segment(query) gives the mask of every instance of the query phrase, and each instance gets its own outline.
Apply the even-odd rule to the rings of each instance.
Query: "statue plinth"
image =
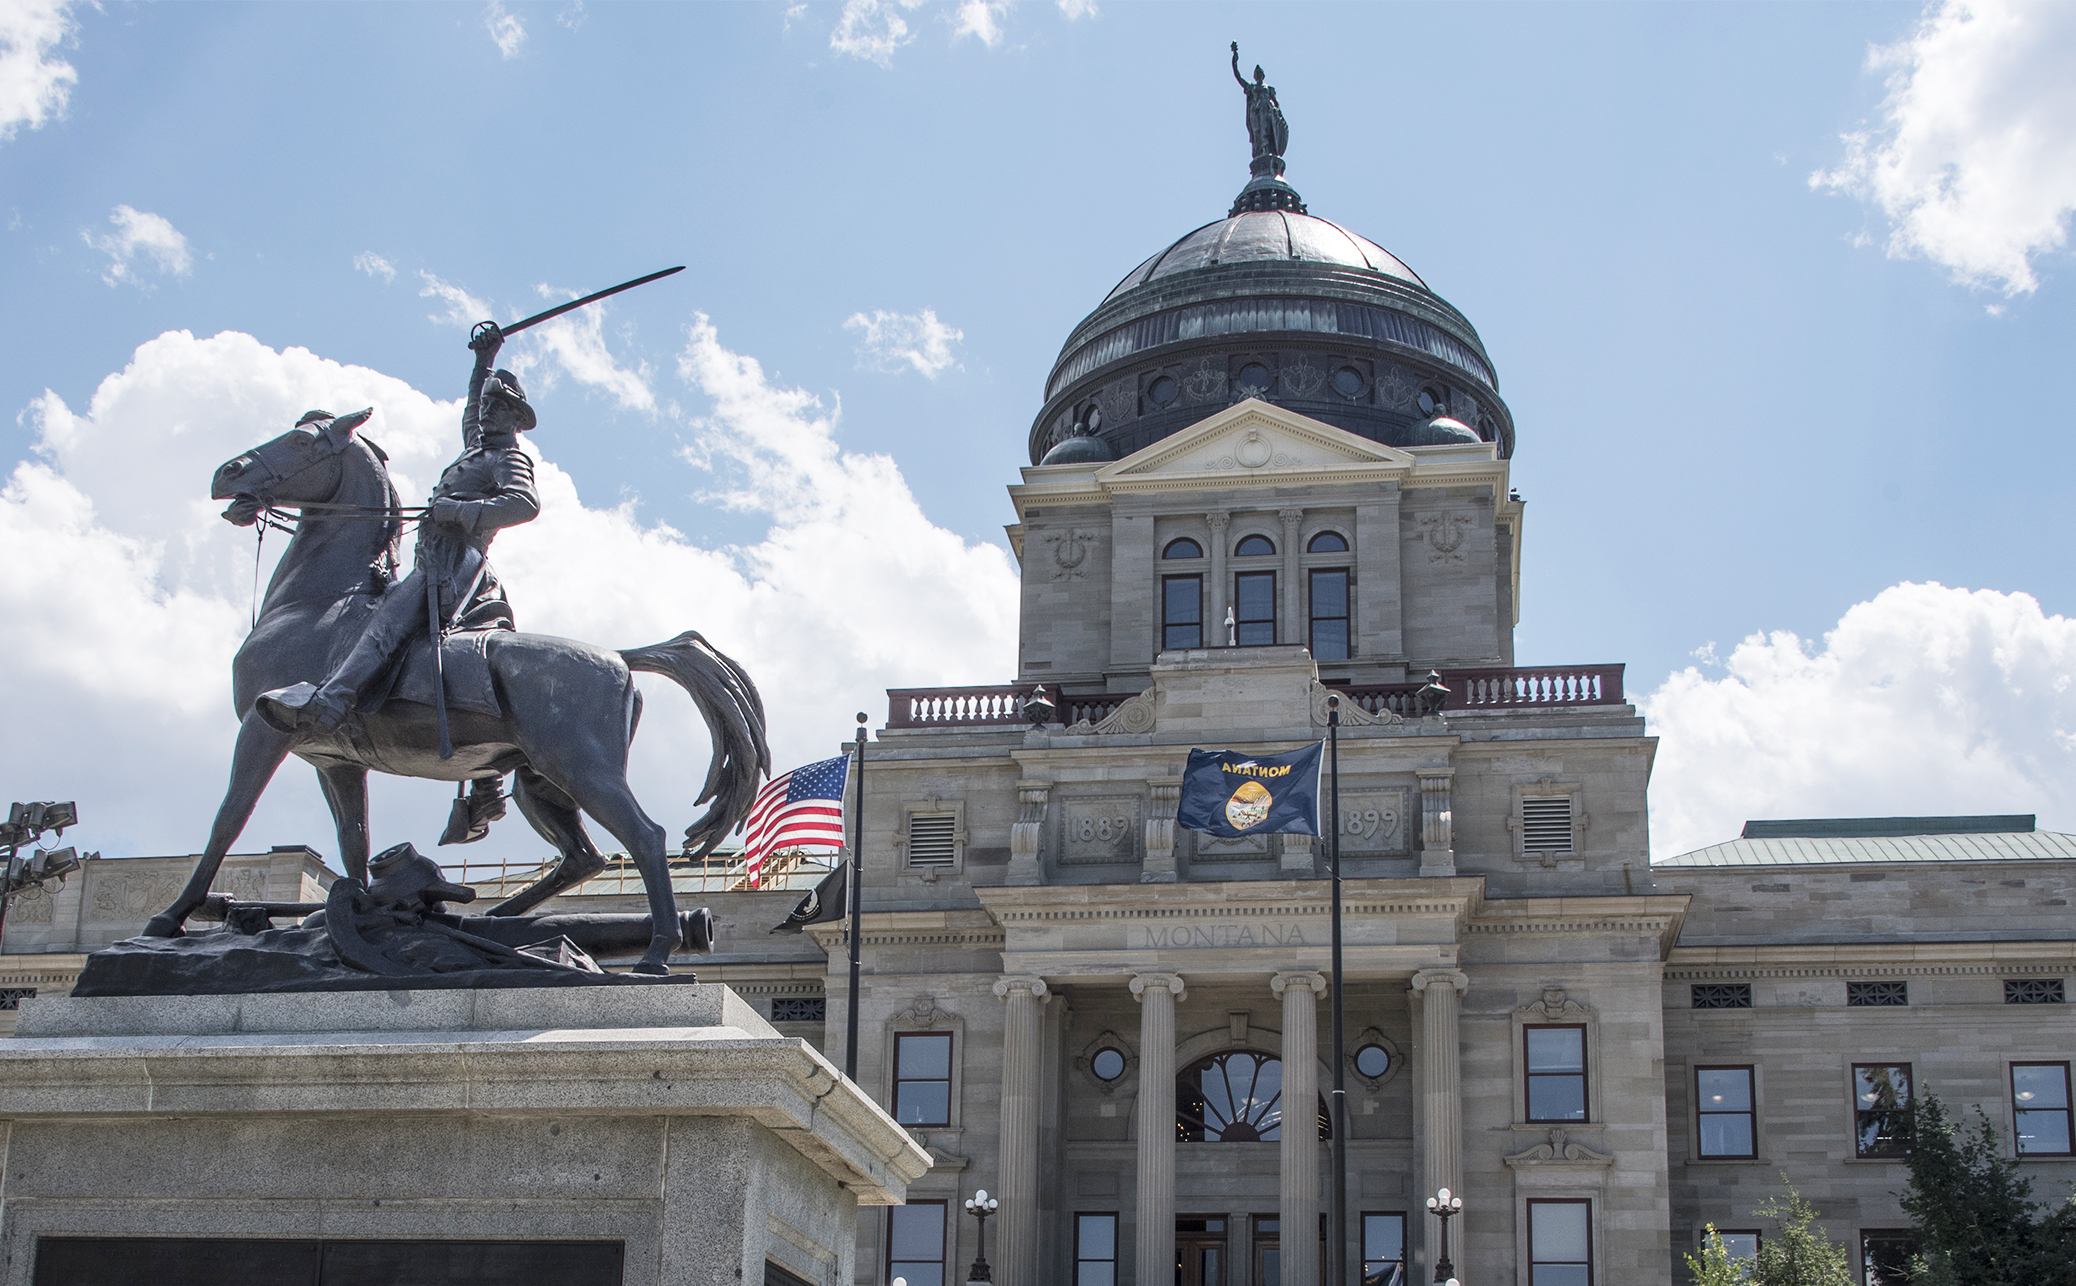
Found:
[[[624,1284],[765,1280],[767,1260],[810,1282],[853,1280],[858,1206],[897,1204],[932,1162],[891,1118],[804,1041],[782,1037],[729,988],[710,985],[635,988],[31,999],[22,1004],[18,1036],[0,1040],[0,1118],[9,1132],[9,1217],[0,1228],[0,1256],[13,1265],[34,1264],[40,1251],[92,1266],[135,1254],[141,1237],[164,1259],[211,1263],[227,1278],[253,1254],[370,1257],[423,1266],[465,1256],[616,1262]],[[558,1282],[592,1281],[571,1262]]]

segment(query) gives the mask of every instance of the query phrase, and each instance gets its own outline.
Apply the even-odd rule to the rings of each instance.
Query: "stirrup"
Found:
[[[304,712],[317,693],[317,687],[307,682],[299,682],[291,686],[266,692],[256,699],[255,710],[269,726],[284,734],[295,734],[305,717]]]

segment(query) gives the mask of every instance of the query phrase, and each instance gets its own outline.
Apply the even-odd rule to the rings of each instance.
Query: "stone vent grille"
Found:
[[[0,1011],[17,1011],[21,1001],[34,998],[39,994],[36,988],[27,987],[25,988],[0,988]]]
[[[1848,981],[1847,986],[1847,1005],[1857,1007],[1904,1006],[1909,1005],[1907,981]]]
[[[1522,819],[1523,851],[1531,853],[1559,853],[1573,851],[1572,799],[1567,796],[1545,798],[1527,798],[1522,801]]]
[[[2060,978],[2004,979],[2005,1004],[2065,1004],[2065,989],[2064,980]]]
[[[826,1000],[822,997],[778,997],[772,1001],[772,1022],[826,1022]]]
[[[953,813],[939,814],[918,814],[911,817],[908,850],[908,865],[917,868],[950,869],[956,865],[955,833],[956,817]]]
[[[1693,984],[1691,988],[1691,1004],[1693,1009],[1753,1009],[1753,993],[1750,983],[1711,983],[1707,984]]]

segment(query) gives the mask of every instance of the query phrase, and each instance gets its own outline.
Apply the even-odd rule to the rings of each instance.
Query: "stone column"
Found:
[[[1131,979],[1130,988],[1141,1004],[1136,1205],[1136,1281],[1142,1286],[1156,1286],[1173,1278],[1175,1253],[1175,1158],[1176,1136],[1175,1083],[1175,1003],[1186,993],[1182,978],[1169,974],[1140,974]]]
[[[1301,578],[1299,537],[1304,511],[1300,508],[1288,508],[1277,511],[1282,527],[1283,573],[1281,578],[1284,582],[1279,609],[1280,620],[1278,643],[1309,646],[1309,632],[1306,626]]]
[[[1459,997],[1468,987],[1467,975],[1456,969],[1426,969],[1413,974],[1410,987],[1421,1003],[1421,1042],[1419,1102],[1422,1149],[1420,1168],[1422,1187],[1410,1203],[1411,1209],[1421,1211],[1422,1243],[1431,1248],[1426,1262],[1432,1266],[1436,1219],[1424,1216],[1424,1201],[1445,1185],[1454,1193],[1462,1192]],[[1456,1239],[1461,1240],[1462,1227],[1459,1223]]]
[[[1226,512],[1213,512],[1206,515],[1210,533],[1210,580],[1205,631],[1206,647],[1227,647],[1228,639],[1224,622],[1228,603],[1228,589],[1226,567],[1230,514]]]
[[[1282,1102],[1280,1211],[1282,1280],[1291,1283],[1315,1283],[1322,1278],[1316,1229],[1320,1210],[1320,1143],[1317,1130],[1318,1078],[1317,997],[1326,990],[1326,979],[1315,971],[1279,972],[1271,977],[1271,990],[1282,999]]]
[[[1421,787],[1422,840],[1420,875],[1424,877],[1454,876],[1452,783],[1454,768],[1415,769]]]
[[[992,990],[1005,1001],[1005,1023],[1000,1111],[999,1190],[1000,1207],[995,1257],[991,1262],[1001,1286],[1037,1286],[1038,1224],[1039,1100],[1043,1055],[1040,1009],[1047,996],[1047,985],[1040,977],[1014,976],[997,980]]]

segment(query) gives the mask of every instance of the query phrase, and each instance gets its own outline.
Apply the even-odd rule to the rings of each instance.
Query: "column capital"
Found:
[[[1026,993],[1042,1001],[1048,996],[1048,986],[1042,978],[1034,976],[1008,976],[997,980],[992,987],[993,992],[998,998],[1007,999],[1012,993]]]
[[[1424,767],[1414,769],[1416,777],[1424,782],[1429,780],[1444,781],[1451,780],[1456,773],[1455,767]]]
[[[1437,968],[1420,970],[1413,975],[1410,984],[1412,991],[1424,993],[1430,986],[1447,986],[1459,994],[1467,992],[1470,984],[1467,975],[1460,970]]]
[[[1272,975],[1270,982],[1272,992],[1280,998],[1289,989],[1295,987],[1308,987],[1314,995],[1323,995],[1327,988],[1327,979],[1318,971],[1281,971]]]
[[[1286,529],[1295,527],[1302,522],[1305,511],[1301,508],[1285,508],[1277,510],[1277,515],[1281,523]]]
[[[1131,980],[1129,985],[1132,995],[1143,1002],[1145,992],[1150,988],[1157,988],[1167,991],[1178,1001],[1185,997],[1185,982],[1180,975],[1156,973],[1136,974]]]
[[[1221,535],[1226,530],[1231,518],[1231,513],[1224,511],[1213,511],[1206,514],[1207,521],[1214,535]]]

